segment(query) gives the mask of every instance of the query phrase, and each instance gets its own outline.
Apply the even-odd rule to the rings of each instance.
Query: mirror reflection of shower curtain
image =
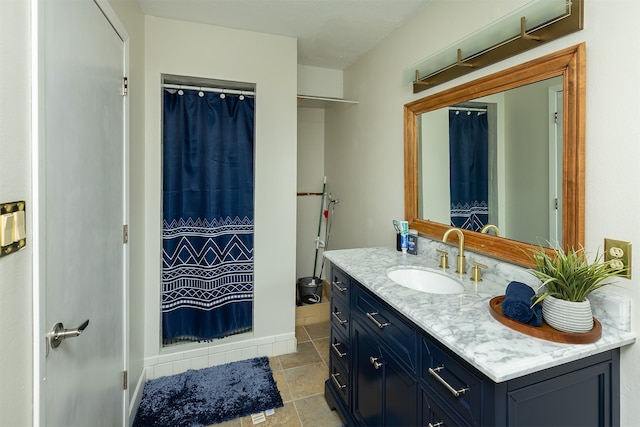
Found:
[[[203,96],[192,90],[175,91],[163,90],[163,181],[162,326],[163,344],[184,341],[209,340],[247,331],[252,329],[254,265],[253,251],[254,229],[254,97],[227,95],[223,99],[218,93],[202,92]]]
[[[488,122],[486,112],[451,110],[449,114],[450,187],[451,199],[451,226],[478,231],[488,223]]]

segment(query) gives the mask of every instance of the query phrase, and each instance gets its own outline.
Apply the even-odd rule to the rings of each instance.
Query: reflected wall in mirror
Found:
[[[418,120],[419,163],[418,170],[419,218],[446,224],[451,223],[463,228],[478,231],[488,224],[496,225],[500,236],[528,243],[547,245],[547,242],[562,242],[561,229],[562,135],[562,77],[558,76],[466,102],[420,114]]]
[[[585,45],[581,44],[424,98],[405,105],[405,214],[412,227],[427,236],[439,239],[451,224],[464,228],[466,247],[501,259],[530,266],[527,249],[534,245],[551,243],[570,248],[584,243],[584,91]],[[465,135],[472,129],[480,129],[477,141],[461,150],[451,148],[460,146],[457,123],[470,119],[479,123],[475,127],[466,123],[461,129]],[[486,224],[495,224],[500,231],[500,237],[480,234],[479,230]],[[557,126],[554,120],[558,111]]]

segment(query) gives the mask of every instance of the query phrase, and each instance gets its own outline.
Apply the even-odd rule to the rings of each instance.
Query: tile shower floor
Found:
[[[276,409],[274,414],[267,417],[265,422],[257,424],[258,427],[336,427],[344,425],[336,412],[330,410],[324,398],[324,383],[328,376],[329,340],[329,322],[301,326],[297,326],[295,332],[298,344],[298,349],[297,353],[269,358],[273,374],[284,403],[284,407]],[[228,427],[246,427],[253,426],[252,418],[248,416],[219,424],[215,426]]]

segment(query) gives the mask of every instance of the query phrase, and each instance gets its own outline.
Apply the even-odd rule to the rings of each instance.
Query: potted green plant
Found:
[[[583,247],[566,251],[562,249],[548,250],[541,246],[533,251],[532,259],[534,263],[534,268],[528,269],[530,273],[541,281],[534,304],[542,303],[543,318],[548,325],[563,332],[581,333],[590,331],[593,327],[593,317],[590,303],[587,297],[590,293],[604,286],[612,284],[608,279],[620,273],[621,269],[612,267],[611,262],[602,262],[602,255],[597,253],[593,261],[590,263]]]

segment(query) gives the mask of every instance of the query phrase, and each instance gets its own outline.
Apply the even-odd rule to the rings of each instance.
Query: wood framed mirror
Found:
[[[420,140],[426,130],[419,131],[420,118],[422,114],[535,83],[556,77],[561,79],[563,94],[561,103],[563,110],[561,125],[562,143],[561,198],[560,202],[561,220],[561,246],[565,248],[576,248],[584,244],[585,172],[585,44],[583,43],[504,70],[406,104],[404,108],[405,170],[405,216],[411,227],[425,236],[440,240],[450,224],[422,218],[419,214],[421,203],[429,204],[433,200],[422,200],[419,181],[423,173],[420,169],[421,157],[429,153],[421,153]],[[538,244],[463,229],[467,249],[510,262],[530,266],[529,249]],[[537,176],[528,176],[528,180],[536,180]],[[442,176],[442,180],[449,181],[449,176]]]

